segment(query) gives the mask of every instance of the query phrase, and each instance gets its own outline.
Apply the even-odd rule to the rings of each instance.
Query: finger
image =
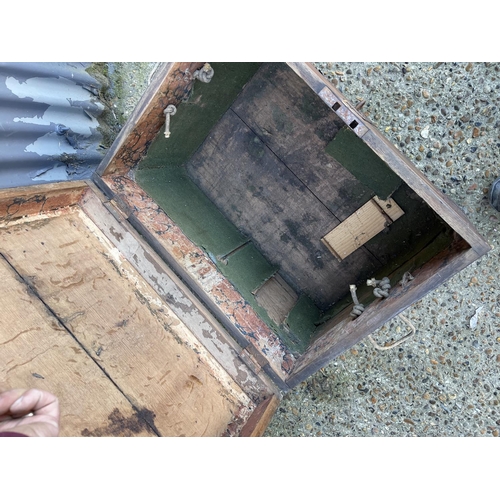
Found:
[[[0,424],[0,432],[11,431],[19,432],[28,436],[37,437],[47,437],[58,436],[59,432],[59,426],[58,422],[48,417],[30,417],[26,418],[14,419]]]
[[[21,397],[24,392],[26,392],[26,389],[12,389],[7,391],[0,393],[0,416],[6,415],[10,415],[10,408],[13,403]]]
[[[59,418],[59,405],[57,397],[49,392],[37,389],[29,389],[20,397],[14,401],[10,408],[10,412],[13,416],[18,415],[23,415],[32,412],[36,415],[48,415]]]

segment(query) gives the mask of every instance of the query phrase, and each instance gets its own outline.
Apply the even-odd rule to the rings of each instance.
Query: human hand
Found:
[[[58,398],[49,392],[38,389],[13,389],[0,393],[0,432],[8,431],[21,433],[33,437],[54,437],[59,435],[59,421],[60,415]]]

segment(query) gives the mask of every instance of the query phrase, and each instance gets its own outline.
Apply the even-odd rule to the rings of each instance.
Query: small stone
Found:
[[[425,149],[423,145],[420,145],[419,147],[419,151],[422,152],[424,152]]]
[[[500,355],[499,353],[496,357],[496,362],[500,363]]]
[[[422,397],[424,398],[422,399],[429,400],[430,400],[431,397],[429,393],[427,391]]]
[[[498,437],[499,435],[499,431],[495,429],[495,430],[492,431],[492,435],[495,437]]]
[[[480,130],[476,127],[473,128],[472,136],[473,138],[477,138],[480,134]]]
[[[427,90],[423,90],[422,93],[423,97],[426,99],[428,99],[430,96],[429,92]]]
[[[404,421],[405,423],[415,426],[415,424],[411,419],[405,418]]]
[[[431,364],[436,365],[440,364],[437,362],[439,361],[437,361],[433,359],[430,360]]]
[[[469,62],[466,66],[465,69],[467,72],[471,72],[472,68],[473,68],[473,64]]]
[[[473,184],[467,188],[467,192],[470,193],[474,191],[478,188],[478,185],[475,183]]]
[[[463,116],[460,119],[460,121],[464,122],[462,123],[466,123],[471,120],[469,119],[471,118],[470,115],[467,114]]]
[[[454,163],[452,162],[454,161],[450,160],[446,162],[446,166],[449,167]]]
[[[424,138],[428,138],[429,136],[429,127],[427,126],[421,130],[420,135]]]

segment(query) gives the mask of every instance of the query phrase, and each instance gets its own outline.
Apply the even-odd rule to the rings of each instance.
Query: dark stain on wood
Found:
[[[74,205],[79,201],[84,190],[88,186],[82,181],[75,181],[71,182],[48,184],[41,186],[32,186],[0,190],[0,221],[10,221],[28,215],[32,215]]]
[[[109,424],[105,426],[90,430],[86,428],[81,431],[81,435],[85,437],[103,437],[107,436],[130,437],[139,434],[144,431],[151,429],[160,437],[160,434],[154,423],[155,414],[150,410],[145,409],[135,410],[134,414],[126,418],[116,407],[108,417]]]

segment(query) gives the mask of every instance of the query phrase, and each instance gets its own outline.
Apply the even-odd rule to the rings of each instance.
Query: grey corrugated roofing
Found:
[[[98,119],[105,107],[98,99],[100,83],[85,71],[89,64],[83,63],[0,63],[0,188],[88,178],[103,158],[105,150],[101,145]]]

